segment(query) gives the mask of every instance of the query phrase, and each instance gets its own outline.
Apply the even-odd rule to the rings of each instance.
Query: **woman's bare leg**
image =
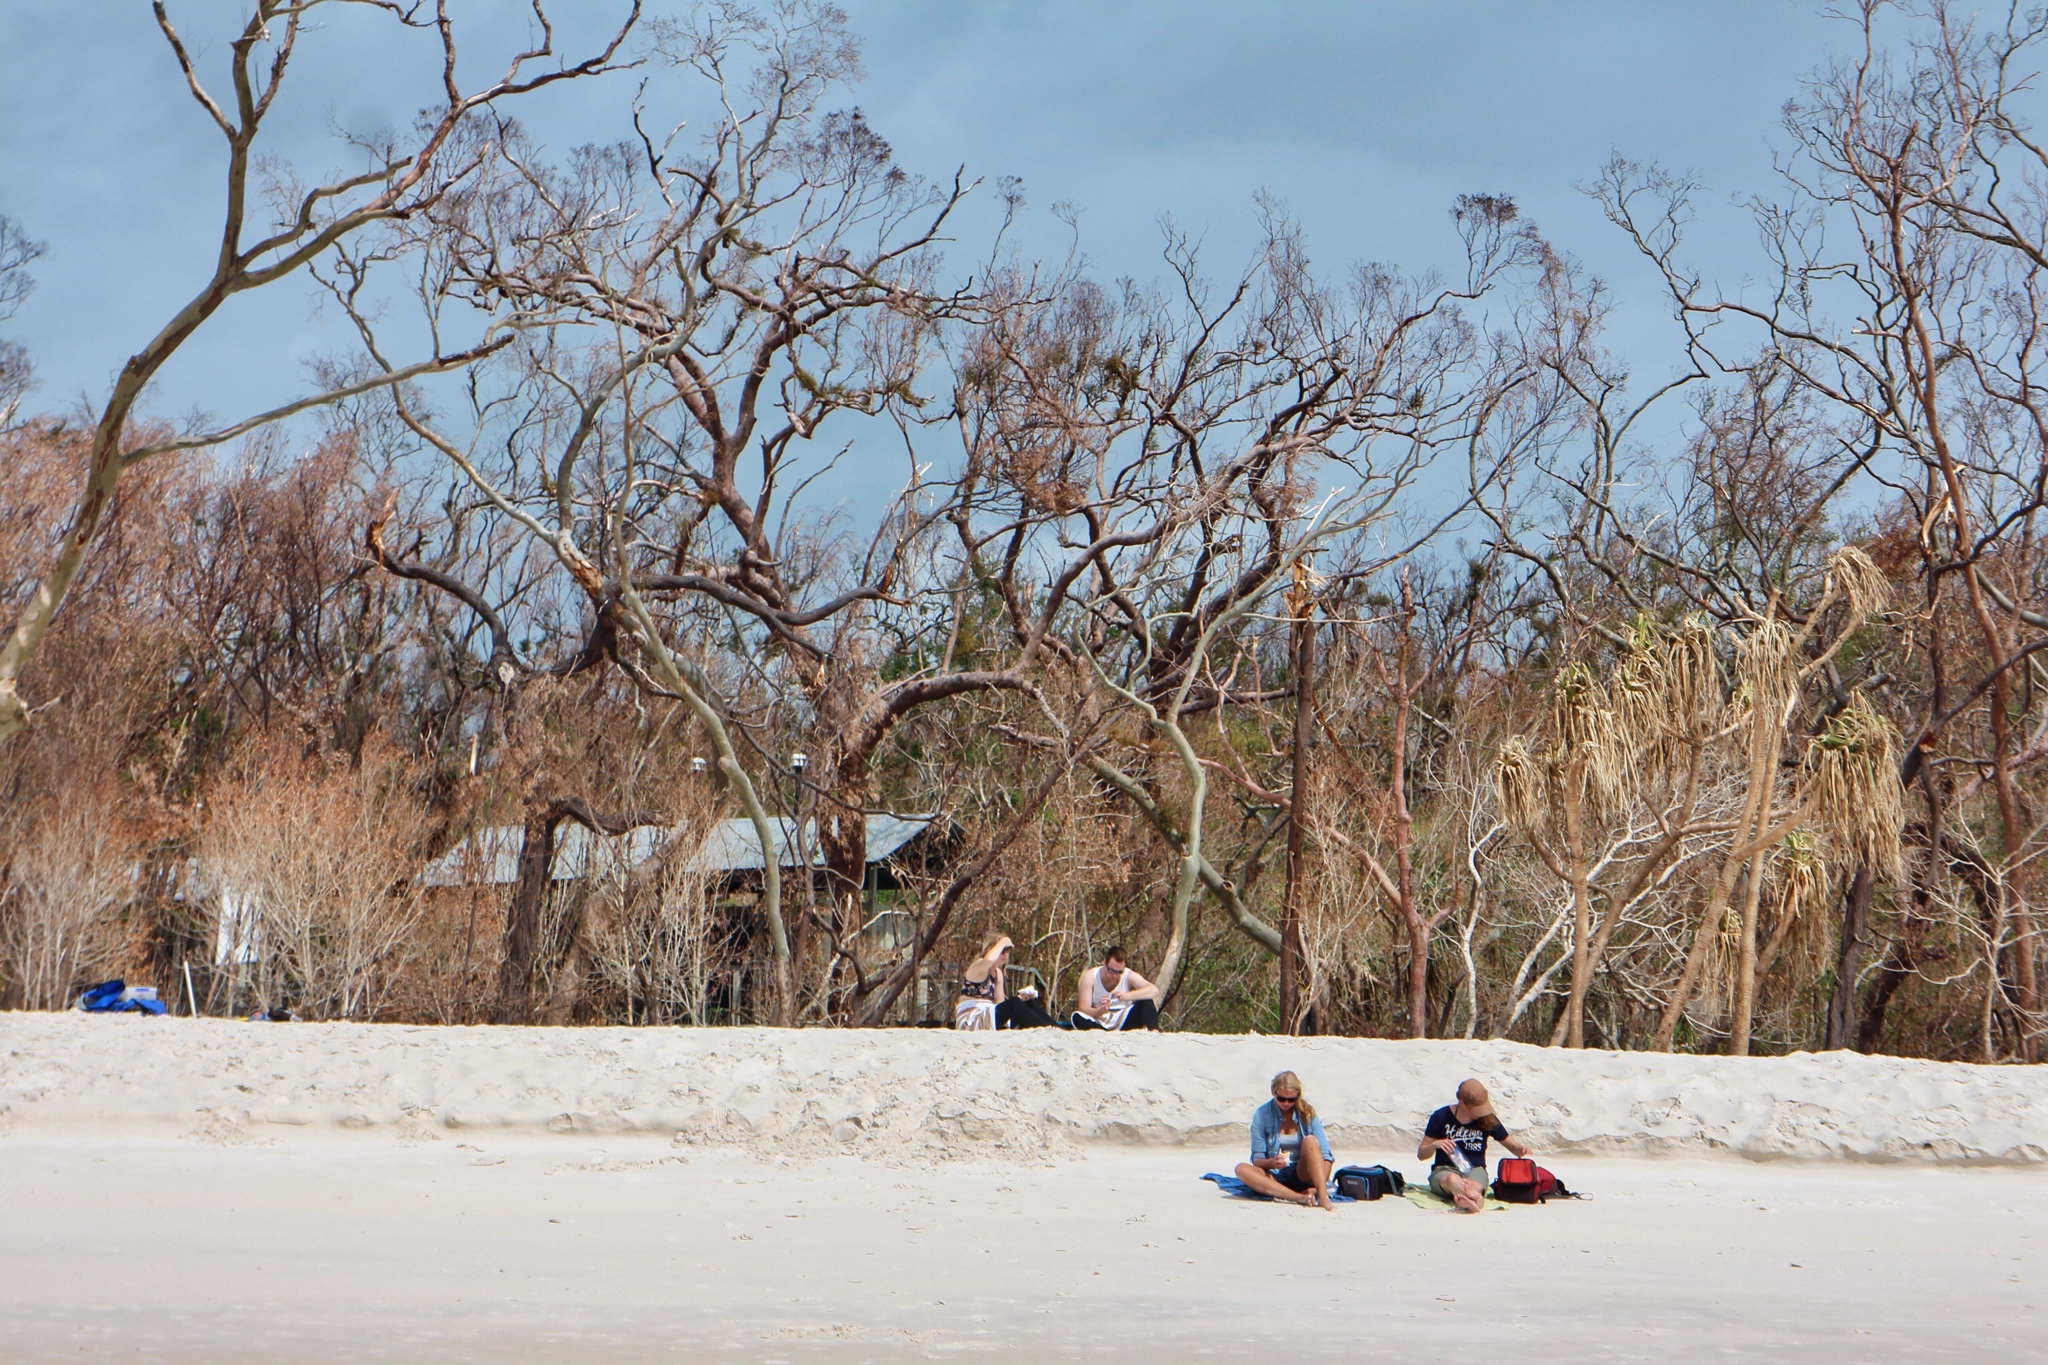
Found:
[[[1328,1162],[1324,1157],[1317,1142],[1311,1137],[1303,1142],[1297,1161],[1300,1175],[1310,1185],[1317,1205],[1324,1209],[1334,1209],[1328,1190],[1330,1171]]]
[[[1238,1164],[1235,1173],[1238,1179],[1255,1192],[1287,1202],[1314,1205],[1316,1201],[1313,1195],[1291,1189],[1274,1178],[1272,1174],[1247,1162]]]

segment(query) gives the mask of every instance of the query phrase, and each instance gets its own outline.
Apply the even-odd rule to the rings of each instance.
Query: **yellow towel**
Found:
[[[1425,1186],[1410,1184],[1405,1191],[1406,1199],[1419,1208],[1434,1211],[1458,1212],[1455,1203],[1440,1196]],[[1504,1210],[1510,1207],[1506,1202],[1490,1198],[1484,1202],[1484,1211]]]

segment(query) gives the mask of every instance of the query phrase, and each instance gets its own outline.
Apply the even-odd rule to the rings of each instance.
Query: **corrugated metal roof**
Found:
[[[552,881],[579,880],[592,873],[639,868],[659,855],[673,840],[685,833],[684,827],[639,826],[619,836],[600,836],[571,821],[558,830]],[[523,828],[511,825],[485,828],[465,839],[422,871],[419,879],[428,886],[505,885],[516,883]],[[758,871],[763,865],[759,839],[751,820],[736,817],[715,824],[687,865],[698,873]],[[869,816],[867,824],[867,854],[870,864],[885,861],[931,825],[935,814]],[[786,816],[770,820],[780,867],[796,867],[795,822]],[[814,867],[823,867],[814,820],[806,823],[806,840]]]
[[[694,872],[759,871],[764,865],[758,834],[750,819],[727,819],[716,826],[688,865]],[[933,814],[906,816],[876,815],[867,819],[867,860],[870,864],[885,861],[929,826],[936,818]],[[798,865],[794,819],[775,816],[770,822],[780,867],[793,868]],[[804,838],[814,867],[824,867],[815,821],[807,821]]]
[[[557,830],[552,880],[557,882],[583,879],[587,875],[634,869],[656,856],[675,833],[665,826],[638,826],[618,836],[596,835],[579,823],[567,822]],[[510,825],[486,828],[465,839],[426,868],[419,879],[428,886],[480,885],[508,885],[517,882],[519,856],[523,840],[523,827]]]

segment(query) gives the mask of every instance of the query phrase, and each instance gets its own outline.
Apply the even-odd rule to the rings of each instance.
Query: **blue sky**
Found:
[[[1332,270],[1363,258],[1422,268],[1455,262],[1446,206],[1461,191],[1511,193],[1559,245],[1614,280],[1623,303],[1617,336],[1647,378],[1672,363],[1656,290],[1579,190],[1612,149],[1696,174],[1706,187],[1694,256],[1731,286],[1754,261],[1754,235],[1734,198],[1770,190],[1779,111],[1804,74],[1854,36],[1816,4],[1785,0],[1383,3],[1379,0],[1127,0],[846,0],[867,52],[868,80],[850,95],[916,173],[1023,177],[1033,210],[1028,242],[1053,251],[1063,242],[1049,208],[1061,200],[1081,207],[1085,251],[1104,275],[1153,274],[1162,213],[1204,238],[1217,269],[1229,271],[1253,245],[1253,195],[1270,190],[1299,214],[1314,258]],[[218,224],[219,136],[189,100],[144,3],[11,0],[0,6],[0,208],[48,246],[36,293],[6,330],[36,357],[45,408],[100,396],[116,368],[205,276]],[[299,391],[308,354],[343,343],[306,292],[289,288],[235,307],[182,353],[152,396],[157,413],[239,415]],[[305,47],[298,84],[278,116],[279,150],[317,170],[330,162],[328,130],[403,119],[423,74],[362,41],[345,16]],[[557,149],[619,134],[625,85],[550,99],[525,116]],[[244,7],[229,0],[172,0],[173,17],[216,66]],[[517,14],[509,0],[471,0],[471,11]],[[606,10],[600,0],[575,0],[579,17]]]

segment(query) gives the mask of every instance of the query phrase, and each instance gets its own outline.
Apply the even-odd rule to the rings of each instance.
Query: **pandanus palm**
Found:
[[[1808,745],[1803,763],[1788,765],[1786,751],[1793,738],[1791,723],[1806,684],[1826,666],[1863,622],[1886,607],[1891,589],[1881,570],[1861,550],[1848,546],[1831,557],[1822,593],[1795,631],[1773,605],[1749,626],[1736,644],[1738,688],[1727,736],[1742,745],[1744,799],[1683,971],[1659,1021],[1658,1049],[1669,1050],[1692,995],[1717,962],[1732,962],[1733,1013],[1727,1050],[1739,1056],[1749,1052],[1759,973],[1758,930],[1763,894],[1778,862],[1803,846],[1789,837],[1802,830],[1815,837],[1814,891],[1785,908],[1791,913],[1820,902],[1832,874],[1863,859],[1881,876],[1898,866],[1903,804],[1892,729],[1860,693],[1852,694]],[[1843,608],[1833,637],[1804,660],[1831,609]],[[1739,908],[1730,906],[1738,882],[1745,890]]]
[[[1559,1036],[1568,1046],[1584,1046],[1585,999],[1620,914],[1665,872],[1693,834],[1702,750],[1721,721],[1721,692],[1710,627],[1690,618],[1668,635],[1639,619],[1623,656],[1604,683],[1586,663],[1573,663],[1560,674],[1549,718],[1549,744],[1539,753],[1519,737],[1504,745],[1495,772],[1503,815],[1571,892],[1573,924],[1571,986]],[[1652,789],[1673,793],[1671,804],[1655,808],[1656,835],[1619,884],[1605,890],[1606,911],[1595,920],[1593,871],[1596,861],[1590,822],[1643,802]]]

